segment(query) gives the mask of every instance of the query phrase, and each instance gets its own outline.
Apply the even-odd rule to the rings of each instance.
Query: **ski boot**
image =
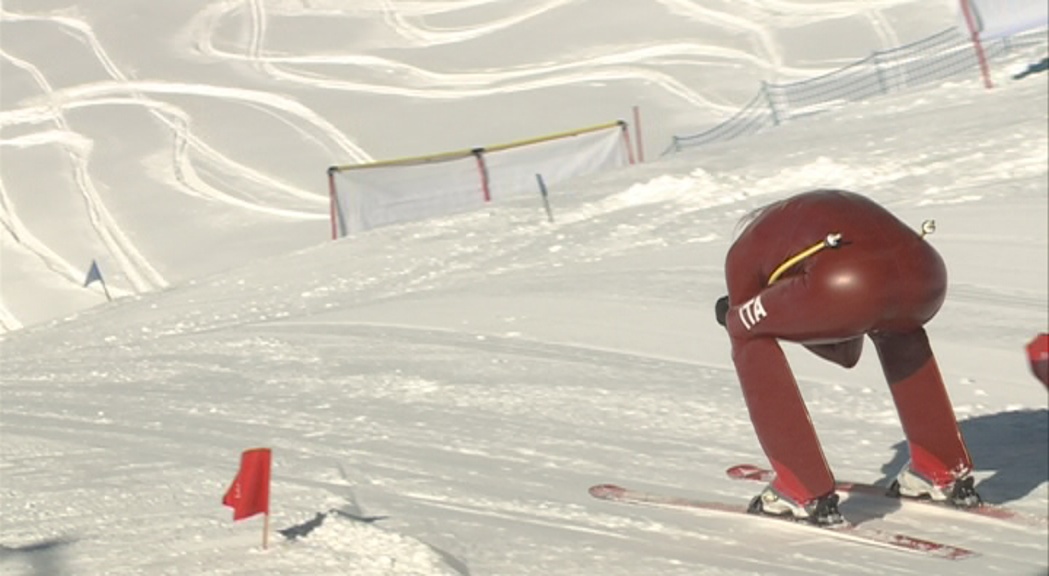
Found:
[[[958,508],[971,508],[981,506],[982,500],[974,486],[974,478],[968,474],[956,479],[953,483],[945,485],[937,485],[912,469],[910,463],[907,463],[891,484],[888,490],[889,496],[931,500],[937,502],[942,502]]]
[[[834,492],[802,504],[782,495],[769,485],[764,491],[752,499],[748,507],[748,512],[754,514],[762,514],[774,516],[789,516],[798,521],[803,521],[819,526],[832,526],[845,524],[845,520],[838,510],[839,496]]]

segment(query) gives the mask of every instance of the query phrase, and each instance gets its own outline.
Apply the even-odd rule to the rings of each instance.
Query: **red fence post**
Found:
[[[990,76],[989,69],[980,38],[979,30],[977,28],[970,4],[970,0],[960,0],[961,8],[968,27],[970,32],[971,39],[977,56],[986,89],[994,88]]]

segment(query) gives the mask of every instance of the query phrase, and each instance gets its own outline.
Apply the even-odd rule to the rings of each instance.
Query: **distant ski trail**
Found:
[[[691,105],[724,111],[736,110],[736,106],[715,102],[690,89],[671,75],[650,68],[650,64],[660,60],[687,57],[702,59],[744,60],[765,68],[768,63],[743,51],[683,42],[633,46],[615,46],[596,56],[566,58],[563,62],[496,71],[449,73],[427,70],[398,61],[374,56],[350,54],[322,55],[265,55],[262,35],[267,26],[265,12],[253,4],[251,37],[247,56],[216,48],[211,39],[223,16],[237,8],[216,6],[200,14],[193,25],[195,44],[205,55],[231,61],[241,60],[277,79],[322,89],[428,99],[456,99],[536,90],[552,87],[599,82],[630,80],[650,82]],[[311,69],[309,73],[300,73],[278,65],[318,65],[355,66],[363,68],[396,70],[398,78],[409,81],[410,85],[380,84],[342,79],[344,75],[326,77]],[[546,11],[566,3],[561,1],[544,5]],[[470,29],[485,33],[492,30],[485,25]],[[514,20],[519,21],[541,12],[536,10]],[[811,68],[799,69],[797,73],[811,73]]]
[[[264,71],[264,63],[261,58],[262,48],[266,32],[267,15],[261,0],[246,0],[250,10],[252,23],[251,28],[251,33],[248,45],[247,56],[256,66],[260,71]]]
[[[250,102],[288,113],[300,120],[305,121],[317,128],[339,147],[342,152],[356,159],[367,161],[371,158],[339,130],[314,112],[301,104],[287,97],[260,92],[253,98],[234,98],[243,101]],[[71,18],[59,16],[31,16],[13,15],[3,11],[3,17],[15,16],[12,21],[24,19],[50,22],[75,30],[91,49],[95,56],[105,68],[109,76],[120,84],[127,85],[132,97],[143,97],[136,90],[147,91],[127,78],[110,59],[92,29],[87,23]],[[184,89],[181,93],[192,94],[209,94],[206,85],[201,85],[201,90]],[[231,96],[231,92],[211,93],[214,95]],[[181,86],[197,86],[192,84],[176,83]],[[269,97],[259,97],[264,93]]]
[[[108,211],[89,174],[88,165],[90,146],[86,145],[71,147],[59,140],[74,166],[74,177],[78,188],[85,201],[85,206],[92,226],[131,284],[139,292],[167,286],[167,282],[145,257],[140,253]],[[55,97],[55,91],[37,67],[0,50],[0,55],[15,66],[29,73],[48,99],[49,104],[45,107],[50,113],[49,118],[62,132],[73,133],[69,126]],[[5,145],[35,145],[42,142],[32,139],[0,140]],[[0,126],[8,124],[4,119],[5,114],[0,116]]]
[[[671,12],[706,21],[713,21],[755,36],[765,57],[760,58],[743,50],[685,42],[611,46],[597,56],[566,57],[564,61],[495,71],[447,73],[419,68],[397,60],[356,54],[312,55],[267,55],[264,48],[264,35],[269,23],[266,12],[258,0],[250,0],[252,31],[246,56],[218,49],[211,39],[225,16],[239,9],[237,5],[214,6],[202,13],[194,26],[197,47],[208,56],[234,61],[243,60],[274,78],[316,88],[427,99],[456,99],[527,91],[560,86],[612,81],[641,81],[653,84],[689,104],[723,112],[735,111],[739,106],[715,102],[692,90],[670,75],[650,68],[662,60],[679,62],[682,58],[742,62],[790,77],[805,77],[831,71],[828,67],[789,67],[783,62],[773,36],[766,28],[740,16],[678,0],[654,0]],[[510,28],[535,17],[564,7],[579,0],[552,0],[499,19],[451,30],[437,30],[408,22],[409,18],[424,15],[453,12],[485,5],[491,2],[396,6],[389,0],[383,0],[380,7],[385,22],[400,36],[410,41],[414,48],[468,41]],[[286,68],[293,65],[346,66],[397,71],[398,85],[343,80],[344,75],[321,77],[314,68],[305,74]],[[809,7],[799,10],[801,23],[826,18],[828,14],[843,15],[855,13],[855,8],[842,5],[830,9]],[[867,14],[875,31],[887,44],[896,34],[875,8]]]
[[[256,92],[254,98],[236,97],[230,91],[212,92],[214,96],[231,97],[237,100],[259,104],[267,108],[281,111],[310,124],[322,132],[336,148],[327,150],[332,157],[348,158],[354,162],[363,163],[372,161],[373,157],[360,147],[340,130],[322,117],[298,102],[286,97],[270,93]],[[250,26],[251,34],[245,55],[223,54],[224,59],[246,61],[262,73],[276,77],[267,60],[261,56],[267,25],[267,17],[263,4],[255,0],[247,0],[251,21]],[[192,21],[190,35],[194,40],[196,49],[209,56],[221,54],[212,44],[211,37],[214,27],[219,26],[222,15],[239,9],[239,3],[215,5],[204,8]],[[203,94],[207,91],[194,91],[186,87],[187,93]],[[328,147],[328,143],[318,141],[323,146]]]
[[[720,50],[689,44],[659,44],[621,49],[604,55],[542,66],[520,68],[498,72],[444,73],[426,70],[400,62],[378,57],[357,55],[333,56],[265,57],[265,69],[273,78],[321,89],[426,99],[456,99],[539,90],[545,88],[624,80],[650,82],[691,105],[723,111],[736,110],[737,106],[715,102],[699,94],[668,74],[634,65],[639,62],[655,63],[661,58],[678,58],[684,56],[707,57]],[[400,86],[345,80],[340,77],[319,75],[316,71],[301,74],[275,64],[297,64],[353,66],[364,68],[399,70],[400,76],[415,79],[414,86]],[[211,48],[208,55],[233,60],[245,57]]]
[[[278,180],[230,159],[195,136],[189,128],[190,118],[180,109],[164,102],[124,97],[109,97],[75,100],[66,105],[67,110],[97,106],[131,105],[148,108],[155,111],[171,129],[175,136],[174,155],[171,164],[178,182],[195,195],[253,211],[282,217],[308,220],[327,219],[328,198],[289,186]],[[269,198],[267,202],[250,201],[210,185],[199,176],[189,155],[190,148],[197,151],[212,165],[223,168],[225,172],[235,174],[257,185],[262,190],[280,191],[287,195],[307,201],[318,206],[319,210],[315,212],[307,212],[276,207],[277,198]]]
[[[424,47],[465,41],[492,34],[514,26],[540,15],[571,3],[576,0],[547,0],[543,2],[533,2],[517,4],[524,10],[477,26],[440,30],[407,22],[407,18],[429,14],[456,11],[494,3],[490,0],[455,4],[450,7],[440,5],[430,6],[421,3],[413,6],[414,10],[394,6],[393,0],[382,0],[380,8],[385,22],[403,38]]]
[[[45,95],[48,103],[43,106],[0,113],[0,125],[23,123],[53,122],[61,132],[72,134],[64,115],[66,110],[89,105],[131,104],[143,107],[172,129],[176,136],[172,165],[178,181],[199,195],[244,208],[279,216],[301,219],[323,219],[327,217],[321,210],[310,212],[287,210],[244,200],[222,192],[207,184],[197,176],[188,155],[190,147],[200,151],[205,159],[260,184],[260,189],[284,191],[320,206],[327,203],[327,199],[319,195],[295,189],[245,166],[235,163],[200,141],[190,133],[188,116],[175,106],[150,100],[127,85],[127,79],[107,55],[88,24],[75,19],[59,16],[25,16],[2,11],[3,19],[9,21],[44,21],[69,29],[88,46],[110,76],[123,88],[115,91],[129,96],[122,98],[97,98],[91,94],[80,96],[66,92],[56,92],[41,71],[32,64],[0,51],[0,55],[17,67],[27,72]],[[70,139],[45,137],[5,140],[0,143],[11,146],[56,144],[62,145],[75,167],[75,181],[84,199],[90,223],[135,291],[144,292],[168,286],[167,281],[138,250],[108,211],[89,174],[90,142],[70,147]],[[5,224],[14,238],[21,239],[27,249],[36,254],[48,267],[68,280],[76,281],[77,270],[31,235],[16,214],[9,198],[5,198],[6,219]]]
[[[226,171],[260,184],[261,189],[277,191],[321,205],[327,205],[327,196],[290,186],[251,167],[231,160],[194,136],[189,128],[191,121],[190,116],[176,106],[147,98],[144,93],[150,91],[134,85],[112,62],[89,26],[79,20],[55,16],[41,17],[17,15],[10,20],[40,20],[72,29],[89,47],[114,81],[105,96],[125,96],[124,104],[138,104],[175,132],[176,140],[200,152],[205,160],[224,168]],[[340,131],[322,118],[297,102],[279,95],[259,96],[253,98],[235,97],[231,92],[215,93],[205,85],[199,85],[199,89],[165,90],[164,93],[179,93],[232,99],[259,106],[263,110],[273,110],[288,114],[296,120],[305,120],[336,143],[342,152],[349,149],[351,157],[365,162],[371,158],[345,138]],[[221,200],[233,197],[229,194],[206,186],[204,190],[190,188],[202,196],[208,196]],[[327,145],[294,122],[281,119],[286,125],[302,133],[303,137],[323,146]],[[189,163],[187,156],[176,146],[176,173],[182,172]],[[97,93],[77,96],[75,88],[65,94],[74,94],[63,105],[71,107],[80,99],[98,98]],[[190,186],[190,181],[182,181],[183,185]],[[10,13],[3,13],[6,19]],[[272,213],[280,213],[279,208]]]
[[[776,71],[781,71],[785,66],[780,55],[782,51],[767,28],[751,19],[738,14],[712,9],[687,0],[655,0],[674,13],[678,13],[697,20],[709,22],[717,22],[754,35],[759,41],[760,46],[764,54],[773,65]]]
[[[240,102],[286,113],[299,120],[306,122],[329,134],[338,130],[325,119],[300,103],[288,97],[268,92],[239,88],[191,83],[156,81],[122,81],[120,82],[97,82],[64,89],[56,92],[56,96],[63,102],[74,102],[80,100],[107,96],[142,93],[186,95],[201,96]],[[352,157],[367,160],[371,158],[339,134],[338,139],[345,140],[339,144],[346,146],[345,151]]]
[[[857,13],[857,3],[846,0],[822,0],[817,2],[780,0],[739,0],[742,3],[760,7],[765,11],[777,14],[786,24],[799,25],[816,21],[823,21],[836,17],[852,15]],[[867,10],[881,10],[895,6],[909,4],[908,0],[869,0],[863,3]]]
[[[79,286],[83,281],[84,271],[59,255],[38,238],[22,223],[2,181],[0,181],[0,224],[13,241],[42,261],[45,267],[71,283]],[[50,131],[14,139],[0,141],[0,147],[10,146],[59,144],[67,149],[91,146],[83,138],[76,134],[56,131]],[[3,324],[8,326],[18,321],[7,311],[7,319],[0,319]],[[122,290],[114,287],[113,292],[121,294]]]
[[[184,186],[187,193],[200,198],[206,198],[253,211],[282,217],[308,220],[327,219],[326,209],[328,201],[326,197],[288,186],[282,182],[251,169],[226,157],[193,135],[189,128],[190,118],[180,109],[164,102],[127,97],[72,99],[61,106],[65,111],[96,106],[113,106],[128,105],[148,108],[155,111],[157,117],[170,127],[175,137],[171,164],[176,180]],[[244,179],[254,183],[262,190],[282,191],[286,194],[317,205],[319,209],[314,213],[275,207],[276,197],[265,203],[250,201],[214,187],[199,177],[189,156],[189,148],[194,149],[213,165],[223,168],[227,172],[237,174]],[[53,115],[50,108],[41,107],[34,109],[22,109],[17,112],[18,118],[14,121],[11,115],[0,115],[0,124],[26,123],[43,121]]]

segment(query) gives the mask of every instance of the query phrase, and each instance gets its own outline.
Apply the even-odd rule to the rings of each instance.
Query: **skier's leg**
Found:
[[[743,394],[759,441],[777,475],[773,487],[781,494],[799,503],[804,503],[833,492],[834,482],[806,408],[786,358],[778,342],[772,338],[756,338],[745,340],[733,339],[733,359],[742,387]]]
[[[875,345],[898,412],[901,423],[909,445],[912,469],[937,485],[949,485],[972,470],[972,462],[959,429],[944,383],[924,329],[919,328],[908,333],[872,333],[871,337]]]

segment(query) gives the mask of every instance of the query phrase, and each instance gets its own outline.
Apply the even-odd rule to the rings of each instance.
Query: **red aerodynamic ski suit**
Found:
[[[822,189],[795,196],[760,209],[728,251],[726,263],[729,308],[724,321],[731,339],[733,359],[756,434],[777,475],[772,488],[796,501],[807,502],[833,492],[834,481],[795,380],[778,340],[798,342],[819,356],[849,368],[858,362],[865,334],[874,342],[909,445],[912,469],[937,484],[947,485],[972,470],[972,463],[958,427],[948,395],[923,326],[939,311],[946,293],[946,268],[940,256],[926,240],[882,207],[859,193]]]

